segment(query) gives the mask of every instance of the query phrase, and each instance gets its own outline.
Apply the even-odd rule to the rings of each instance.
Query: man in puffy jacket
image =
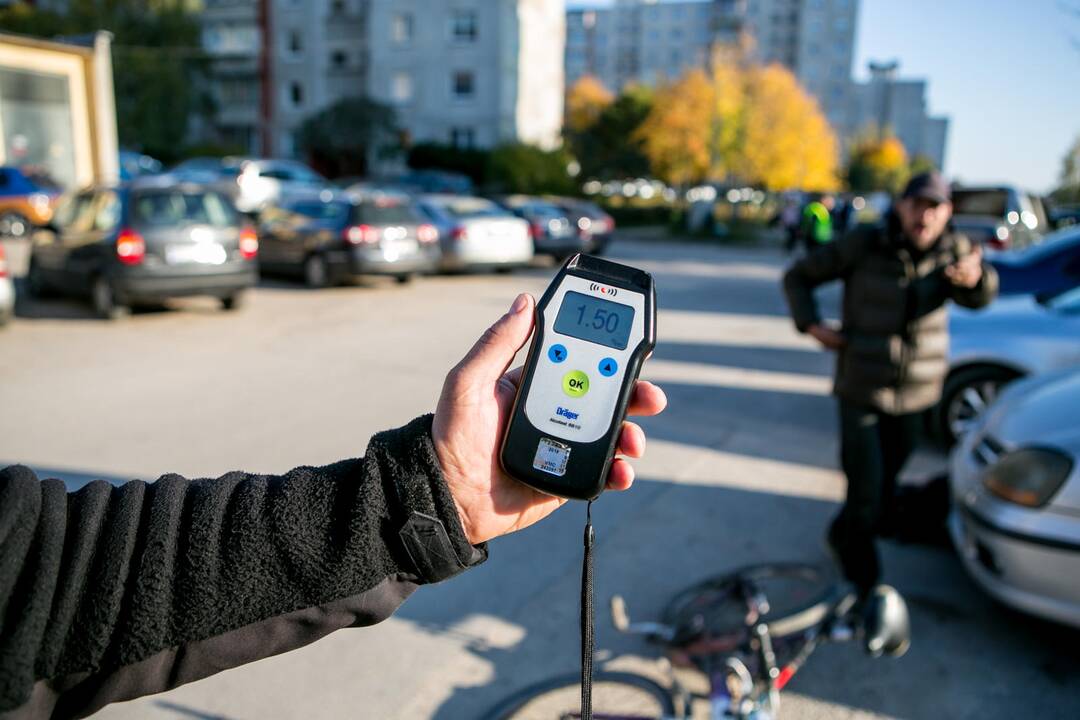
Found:
[[[846,503],[829,528],[828,539],[846,576],[861,592],[869,592],[881,574],[873,538],[889,532],[896,478],[915,446],[922,412],[938,403],[948,367],[948,323],[945,305],[949,299],[971,309],[986,306],[996,295],[997,277],[992,267],[983,261],[981,251],[965,237],[948,229],[952,211],[950,187],[936,172],[913,177],[882,226],[862,227],[815,251],[793,265],[784,276],[784,289],[796,327],[837,353],[834,393],[839,399],[842,468],[848,480]],[[814,295],[815,287],[839,279],[844,287],[841,330],[832,329],[822,321]]]
[[[191,480],[168,474],[152,483],[133,481],[116,488],[100,480],[69,494],[60,480],[40,480],[25,466],[0,469],[0,718],[80,718],[109,703],[169,689],[232,667],[301,647],[341,628],[371,625],[388,617],[419,586],[450,578],[487,558],[486,541],[536,523],[566,501],[535,492],[501,473],[496,455],[521,374],[506,370],[531,333],[534,315],[532,298],[523,294],[448,375],[435,413],[371,438],[365,456],[322,467],[299,467],[280,477],[233,472],[216,479]],[[661,390],[648,382],[638,382],[629,407],[630,414],[656,415],[667,403]],[[640,427],[627,421],[620,436],[619,453],[640,458],[646,441]],[[617,457],[606,480],[609,490],[629,488],[634,474],[627,460]]]

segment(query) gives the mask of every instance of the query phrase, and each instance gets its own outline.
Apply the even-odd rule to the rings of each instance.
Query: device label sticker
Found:
[[[560,477],[565,474],[571,449],[568,445],[546,438],[541,438],[533,463],[534,468]]]

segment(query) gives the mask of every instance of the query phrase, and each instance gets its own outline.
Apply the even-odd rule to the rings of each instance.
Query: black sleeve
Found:
[[[822,322],[814,292],[818,286],[847,276],[857,262],[862,245],[867,241],[863,232],[852,232],[843,236],[836,241],[815,249],[788,269],[783,278],[783,287],[792,317],[797,329],[805,333],[809,327]]]
[[[16,466],[0,470],[0,714],[18,708],[29,717],[70,717],[90,713],[106,703],[166,689],[251,660],[298,647],[342,626],[372,624],[388,617],[418,584],[441,579],[484,559],[486,550],[468,545],[430,440],[430,415],[399,429],[378,434],[371,440],[366,457],[319,468],[301,467],[279,477],[232,472],[216,479],[190,480],[168,474],[151,483],[135,481],[116,487],[99,480],[69,495],[59,480],[39,481],[28,468]],[[424,558],[425,548],[439,556],[440,540],[443,558]]]

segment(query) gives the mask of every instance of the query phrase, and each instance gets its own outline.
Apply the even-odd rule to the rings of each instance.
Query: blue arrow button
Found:
[[[561,343],[550,346],[548,354],[550,360],[555,363],[562,363],[567,357],[567,350]]]
[[[609,357],[600,361],[598,368],[601,375],[605,377],[610,377],[616,374],[618,370],[618,363],[614,359]]]

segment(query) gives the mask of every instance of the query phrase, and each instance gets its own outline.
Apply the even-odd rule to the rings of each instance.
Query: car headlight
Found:
[[[984,474],[983,483],[987,490],[1005,500],[1027,507],[1037,508],[1045,505],[1064,483],[1072,470],[1073,460],[1059,451],[1047,448],[1024,448],[1005,455]]]

